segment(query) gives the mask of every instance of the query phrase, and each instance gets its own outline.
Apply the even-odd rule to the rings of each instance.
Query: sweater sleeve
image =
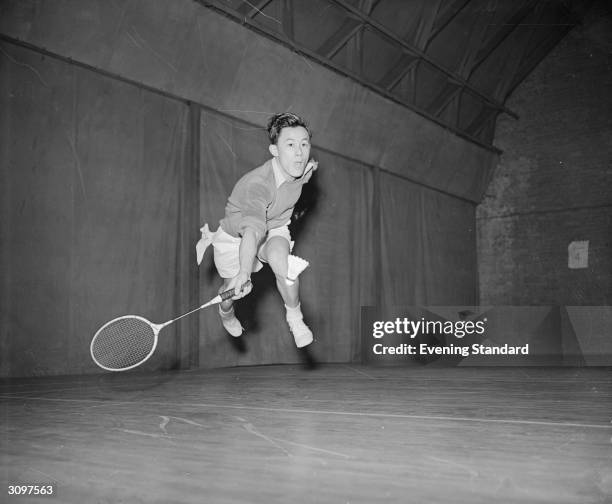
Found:
[[[258,241],[262,239],[266,232],[266,224],[267,210],[271,197],[269,189],[266,185],[260,182],[253,182],[248,185],[244,194],[244,199],[241,206],[241,219],[238,226],[238,230],[241,236],[248,227],[254,230]]]

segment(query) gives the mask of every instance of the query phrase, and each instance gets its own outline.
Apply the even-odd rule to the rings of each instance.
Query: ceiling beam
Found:
[[[451,82],[447,82],[439,93],[434,98],[426,108],[428,112],[437,117],[438,117],[451,102],[458,97],[462,88]]]
[[[436,0],[435,5],[429,2],[424,4],[431,7],[428,13],[422,11],[415,29],[412,26],[408,33],[402,37],[412,41],[418,48],[423,49],[429,39],[430,34],[441,4],[441,0]],[[390,90],[394,89],[399,83],[414,67],[418,63],[419,59],[417,56],[404,52],[393,64],[382,78],[378,82],[379,85]]]
[[[359,29],[351,41],[349,47],[348,45],[349,58],[352,63],[352,68],[360,75],[364,75],[364,29]],[[360,0],[358,4],[360,9],[364,11],[366,14],[371,15],[374,10],[380,4],[381,0]]]
[[[469,90],[482,101],[517,119],[518,115],[493,98],[485,94],[475,87],[461,76],[445,68],[433,60],[420,49],[408,43],[395,34],[391,32],[376,21],[358,9],[354,7],[345,0],[329,0],[340,6],[369,26],[376,32],[396,45],[399,45],[406,52],[411,53],[426,61],[434,68],[445,75],[451,80],[456,82]]]
[[[496,112],[495,110],[488,107],[482,107],[480,111],[468,125],[464,129],[469,132],[476,137],[485,127],[490,126],[491,118],[495,116]]]
[[[410,69],[413,99],[408,100],[379,86],[374,82],[366,80],[363,75],[342,67],[333,61],[323,57],[312,49],[298,43],[294,40],[288,38],[284,33],[273,29],[250,18],[239,15],[235,8],[231,7],[223,0],[193,0],[196,2],[247,27],[257,33],[281,44],[295,52],[311,59],[343,76],[347,77],[393,102],[406,107],[422,117],[426,118],[458,136],[494,153],[501,154],[501,150],[490,144],[483,142],[479,138],[472,137],[453,125],[443,121],[431,115],[422,107],[417,106],[414,99],[415,87],[414,66]],[[514,117],[518,117],[513,111],[508,112]]]
[[[428,40],[434,24],[437,18],[442,0],[420,0],[420,3],[414,0],[405,7],[409,14],[408,18],[402,25],[402,31],[397,31],[397,36],[423,50]]]
[[[253,0],[252,2],[243,0],[243,3],[236,9],[242,16],[247,17],[252,19],[266,7],[273,0]]]
[[[342,26],[319,47],[316,52],[329,59],[333,58],[351,38],[363,28],[364,24],[358,20],[349,18],[344,22]]]
[[[477,12],[477,18],[472,24],[463,55],[456,70],[459,75],[465,75],[467,70],[471,65],[479,49],[482,45],[489,22],[495,17],[496,8],[482,10]],[[449,81],[426,109],[438,118],[451,103],[455,106],[456,116],[455,122],[459,123],[461,111],[460,101],[462,88],[455,85]],[[483,107],[487,106],[481,102]]]
[[[403,79],[419,60],[419,58],[409,54],[403,54],[396,61],[383,77],[379,80],[377,84],[386,89],[391,90],[395,88],[402,79]]]
[[[332,58],[357,34],[361,33],[361,29],[366,25],[362,22],[353,18],[349,18],[344,22],[342,26],[317,49],[318,53],[327,58]],[[382,0],[362,0],[358,6],[369,16],[376,7]]]
[[[436,0],[434,1],[428,1],[424,4],[430,9],[422,9],[416,29],[416,33],[411,38],[419,49],[424,50],[431,38],[435,22],[437,21],[442,0]]]
[[[433,25],[432,30],[426,43],[423,49],[427,49],[432,40],[457,16],[470,1],[471,0],[456,0],[453,2],[449,3],[443,11],[438,17]]]

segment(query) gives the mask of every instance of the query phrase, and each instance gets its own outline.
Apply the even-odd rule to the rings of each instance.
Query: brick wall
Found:
[[[571,31],[514,92],[507,105],[520,114],[519,120],[503,117],[498,121],[495,144],[504,150],[481,205],[477,208],[480,304],[544,305],[549,304],[582,305],[612,305],[612,11],[602,0],[594,5],[581,25]],[[589,240],[588,268],[570,269],[568,265],[568,246],[571,242]]]

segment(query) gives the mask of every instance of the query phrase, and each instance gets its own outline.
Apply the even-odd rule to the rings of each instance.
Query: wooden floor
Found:
[[[458,368],[425,367],[393,368],[329,365],[308,371],[299,366],[272,366],[158,374],[112,374],[75,378],[43,378],[0,382],[1,458],[2,502],[121,503],[392,503],[612,503],[612,376],[610,369]],[[8,497],[6,484],[55,483],[56,499]]]

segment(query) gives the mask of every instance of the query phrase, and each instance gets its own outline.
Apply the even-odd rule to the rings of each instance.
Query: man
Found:
[[[252,288],[251,273],[261,270],[264,262],[269,264],[276,278],[276,284],[285,306],[287,323],[298,348],[305,347],[313,341],[313,334],[303,320],[300,304],[298,273],[309,263],[291,255],[293,245],[288,227],[294,207],[300,197],[303,185],[308,182],[319,164],[310,158],[311,133],[305,121],[295,114],[287,112],[274,115],[268,122],[267,129],[270,143],[269,148],[272,158],[261,166],[247,173],[236,183],[226,204],[225,215],[215,233],[209,233],[207,225],[202,228],[203,234],[199,256],[200,260],[206,245],[213,243],[215,267],[224,282],[219,292],[235,288],[236,295],[220,304],[219,312],[223,326],[232,336],[239,337],[243,329],[234,312],[233,302],[249,294]]]

